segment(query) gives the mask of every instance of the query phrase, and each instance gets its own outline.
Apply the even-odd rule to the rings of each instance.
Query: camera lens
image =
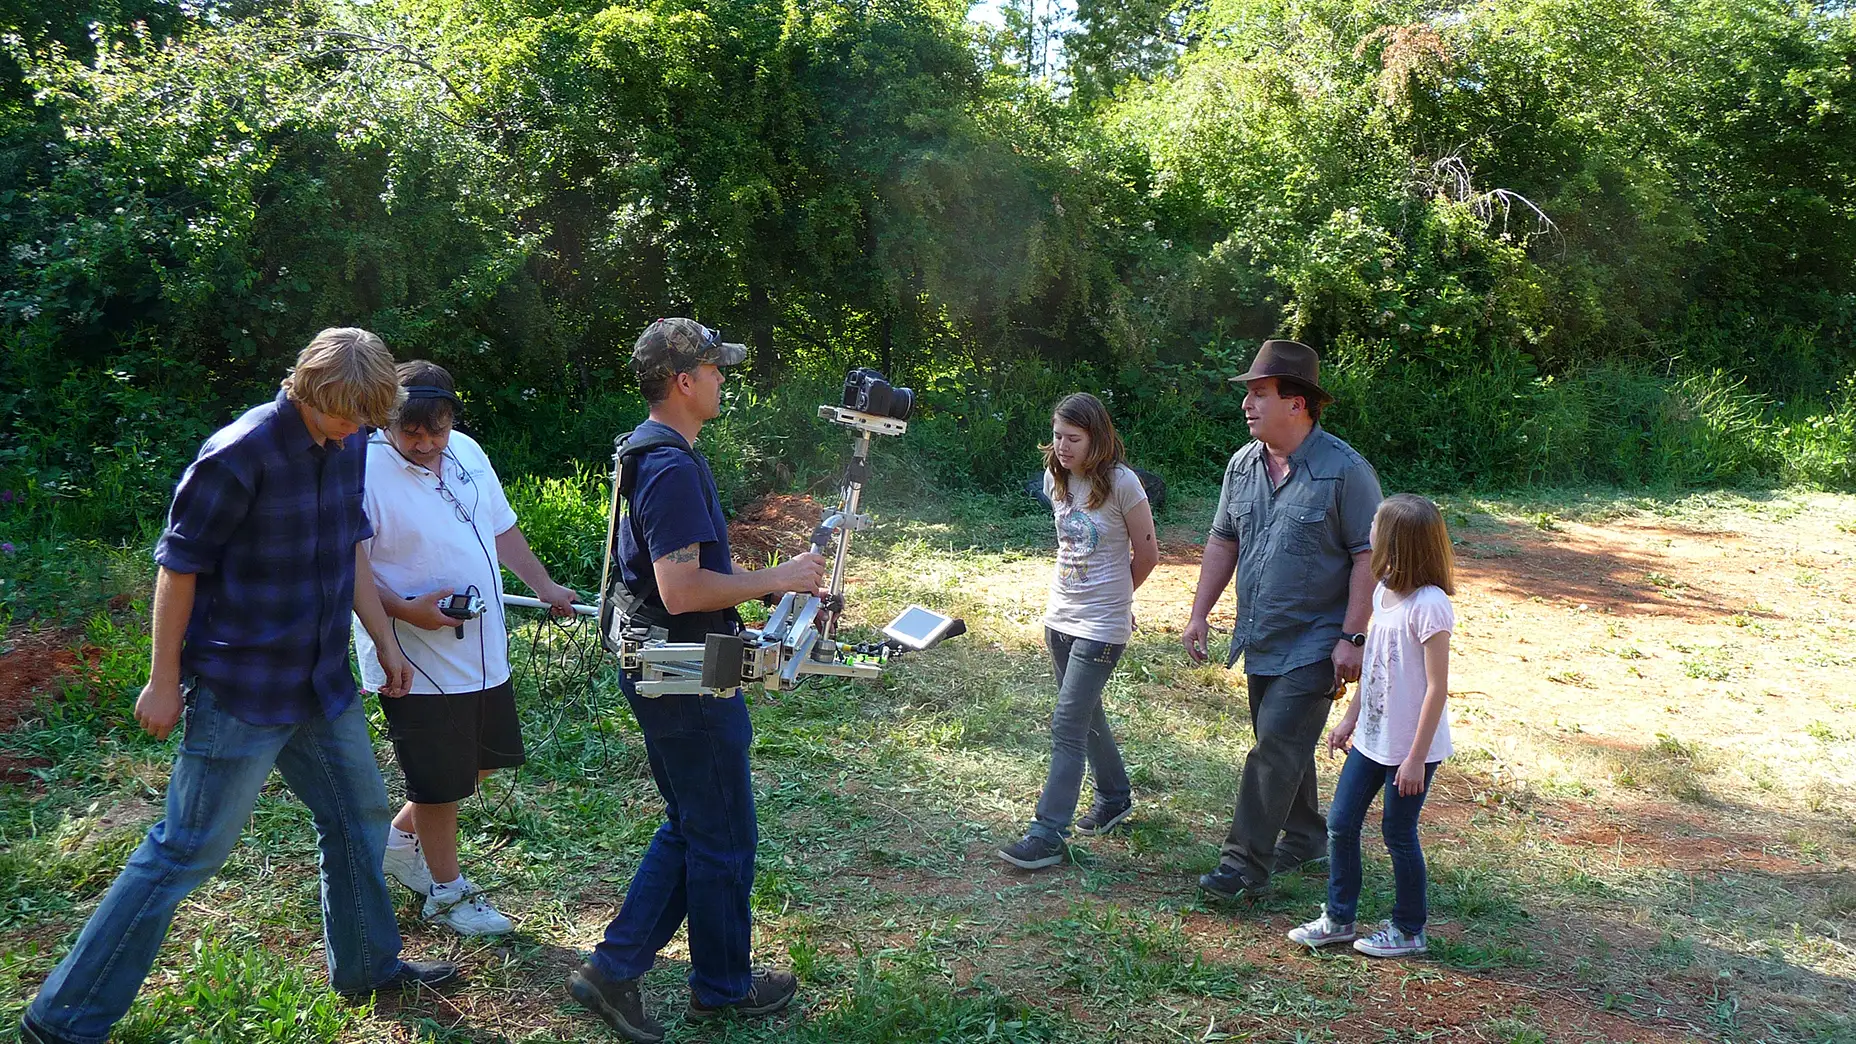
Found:
[[[898,420],[906,421],[910,416],[914,400],[914,394],[912,389],[905,387],[892,387],[891,392],[891,401],[886,412],[891,417]]]

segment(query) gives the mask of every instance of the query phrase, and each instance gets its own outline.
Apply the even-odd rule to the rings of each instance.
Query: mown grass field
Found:
[[[991,855],[1028,821],[1044,774],[1052,685],[1037,626],[1049,563],[1048,517],[991,501],[922,502],[888,515],[854,558],[853,621],[866,626],[917,600],[963,614],[973,633],[927,655],[903,660],[879,687],[820,685],[754,703],[761,851],[755,898],[757,954],[795,967],[803,982],[797,1010],[773,1022],[685,1026],[681,938],[649,980],[651,1001],[677,1041],[1856,1041],[1856,551],[1856,497],[1797,493],[1660,498],[1602,492],[1446,500],[1464,572],[1452,700],[1459,754],[1442,771],[1425,819],[1435,934],[1430,958],[1401,964],[1297,950],[1280,933],[1317,912],[1323,881],[1293,876],[1258,902],[1212,908],[1195,896],[1194,877],[1214,864],[1250,733],[1238,677],[1188,663],[1178,647],[1209,499],[1186,495],[1162,517],[1166,557],[1136,605],[1142,628],[1110,687],[1111,712],[1135,781],[1137,814],[1126,833],[1076,843],[1073,864],[1035,875],[1012,870]],[[514,650],[532,760],[465,809],[465,867],[520,924],[515,936],[471,943],[420,925],[410,893],[399,893],[409,953],[461,960],[470,980],[454,991],[348,1008],[323,989],[313,842],[307,812],[274,781],[224,872],[188,901],[119,1041],[600,1041],[616,1039],[566,997],[563,980],[615,910],[660,810],[638,736],[603,664],[583,657],[574,631],[529,628]],[[130,592],[79,632],[12,628],[7,659],[82,646],[0,740],[0,1014],[10,1021],[70,941],[159,806],[171,750],[138,734],[126,713],[147,661],[138,565],[123,559],[98,562],[88,593]],[[1365,918],[1384,916],[1391,902],[1384,853],[1369,836]],[[1320,759],[1324,791],[1338,764]]]

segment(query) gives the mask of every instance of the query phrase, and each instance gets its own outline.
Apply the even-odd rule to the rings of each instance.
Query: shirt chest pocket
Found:
[[[1237,534],[1240,548],[1253,546],[1256,538],[1255,523],[1258,516],[1252,505],[1246,504],[1229,510],[1229,523],[1231,530]]]
[[[1283,551],[1291,555],[1310,556],[1320,554],[1327,547],[1329,528],[1329,508],[1318,505],[1299,505],[1291,504],[1284,507],[1279,529],[1281,535],[1280,544]]]

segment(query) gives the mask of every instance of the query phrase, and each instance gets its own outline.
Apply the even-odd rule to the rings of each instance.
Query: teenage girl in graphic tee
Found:
[[[1052,720],[1052,762],[1034,819],[1023,839],[999,849],[1000,858],[1023,869],[1038,869],[1060,863],[1066,852],[1065,839],[1073,827],[1080,834],[1102,834],[1124,820],[1131,807],[1131,787],[1103,708],[1103,689],[1132,635],[1133,593],[1158,561],[1152,514],[1138,476],[1125,464],[1125,452],[1105,407],[1093,396],[1082,392],[1065,398],[1054,410],[1052,444],[1046,448],[1044,487],[1052,502],[1058,546],[1045,621],[1045,636],[1059,687]],[[1085,767],[1094,773],[1096,796],[1092,809],[1077,818],[1075,814]]]

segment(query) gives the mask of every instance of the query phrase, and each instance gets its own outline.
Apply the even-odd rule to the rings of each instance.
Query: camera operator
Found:
[[[786,1007],[796,991],[796,978],[787,972],[751,966],[749,899],[753,883],[757,829],[748,754],[753,734],[743,694],[640,696],[629,678],[621,684],[640,726],[656,784],[666,804],[665,816],[631,881],[622,907],[591,956],[568,980],[571,994],[630,1041],[655,1042],[665,1031],[644,1009],[638,981],[687,916],[691,970],[689,1017],[700,1021],[730,1010],[741,1016],[767,1015]],[[630,438],[663,443],[638,455],[629,513],[618,539],[622,580],[643,602],[632,621],[663,629],[671,642],[702,642],[708,633],[738,631],[737,603],[777,592],[817,593],[826,568],[822,556],[809,552],[767,569],[743,573],[732,563],[727,529],[711,469],[693,445],[704,423],[719,416],[724,367],[742,362],[746,348],[685,317],[653,322],[634,343],[633,364],[651,412]]]
[[[426,898],[422,916],[468,937],[504,934],[514,926],[461,871],[458,862],[458,806],[492,770],[522,765],[525,754],[510,676],[500,566],[506,565],[558,614],[570,611],[575,592],[555,582],[531,551],[490,461],[472,437],[453,430],[460,404],[451,375],[435,363],[421,360],[400,364],[396,375],[407,396],[387,426],[368,441],[364,508],[375,535],[363,543],[393,632],[390,638],[415,669],[411,692],[403,699],[381,702],[405,784],[407,799],[389,831],[383,871]],[[357,631],[356,646],[365,682],[375,684],[374,642]],[[458,595],[482,608],[478,616],[459,619],[442,611]]]

